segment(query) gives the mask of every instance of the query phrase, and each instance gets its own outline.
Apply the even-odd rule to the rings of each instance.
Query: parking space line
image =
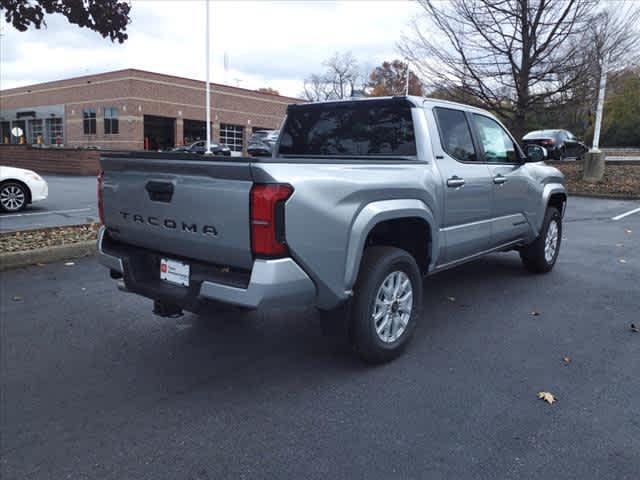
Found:
[[[626,217],[635,213],[640,213],[640,208],[636,208],[636,209],[631,210],[621,214],[614,217],[612,217],[612,220],[616,221]]]
[[[56,214],[61,214],[81,212],[95,210],[91,208],[85,208],[81,209],[58,210],[43,212],[23,213],[3,215],[1,218],[10,218],[32,216],[36,216]]]

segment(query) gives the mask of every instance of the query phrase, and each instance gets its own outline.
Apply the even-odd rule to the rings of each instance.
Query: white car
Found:
[[[46,199],[48,195],[48,186],[45,180],[36,173],[30,170],[4,166],[0,166],[0,211],[15,213],[23,209],[29,204]]]

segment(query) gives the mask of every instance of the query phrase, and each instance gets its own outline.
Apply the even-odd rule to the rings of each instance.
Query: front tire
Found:
[[[17,182],[10,181],[0,185],[0,209],[5,212],[14,213],[18,212],[24,209],[28,203],[28,192],[25,186]]]
[[[370,363],[380,363],[389,361],[400,355],[409,342],[414,332],[422,311],[422,276],[414,257],[402,249],[385,246],[369,247],[365,252],[354,291],[352,325],[351,331],[354,348],[363,360]]]
[[[520,250],[520,256],[526,269],[533,273],[546,273],[552,270],[556,262],[560,249],[562,237],[562,219],[559,210],[554,207],[549,207],[546,211],[541,232],[535,241]]]

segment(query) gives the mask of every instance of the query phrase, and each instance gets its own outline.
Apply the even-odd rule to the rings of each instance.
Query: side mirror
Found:
[[[527,162],[537,162],[542,161],[548,158],[548,154],[547,150],[543,147],[538,145],[528,145],[526,150]]]

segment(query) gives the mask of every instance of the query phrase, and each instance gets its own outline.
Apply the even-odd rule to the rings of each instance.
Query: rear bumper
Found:
[[[111,244],[103,226],[98,235],[99,262],[106,267],[123,275],[126,290],[154,299],[177,304],[187,310],[197,310],[200,302],[211,300],[254,309],[279,307],[306,306],[315,302],[316,290],[314,283],[293,259],[285,258],[269,260],[256,259],[246,284],[234,280],[226,281],[216,274],[213,266],[201,266],[192,276],[189,288],[175,286],[159,280],[159,266],[156,261],[160,254],[145,251],[136,247],[119,244],[116,249]]]

